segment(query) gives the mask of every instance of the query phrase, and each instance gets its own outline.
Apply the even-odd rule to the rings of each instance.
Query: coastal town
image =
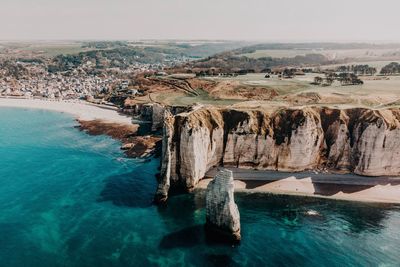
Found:
[[[80,44],[76,47],[84,52],[68,55],[57,54],[49,55],[42,51],[31,53],[30,48],[22,49],[10,45],[5,48],[0,47],[0,96],[7,97],[42,98],[63,100],[74,99],[82,99],[93,101],[93,97],[101,97],[113,92],[117,94],[122,91],[130,95],[135,95],[139,93],[137,89],[127,90],[132,88],[132,77],[138,74],[149,73],[163,73],[162,69],[189,61],[188,57],[183,55],[160,55],[160,52],[146,51],[139,48],[116,48],[109,50],[84,50],[88,44]],[[94,48],[102,46],[95,42]],[[111,46],[115,42],[104,42]]]
[[[154,67],[146,64],[139,66],[132,67],[128,70],[120,71],[115,69],[111,71],[98,74],[90,74],[83,68],[77,68],[72,70],[67,73],[59,73],[61,72],[52,73],[48,72],[43,64],[16,62],[16,69],[20,68],[24,70],[16,74],[11,72],[6,68],[0,70],[0,95],[4,97],[44,98],[51,99],[67,100],[72,99],[82,99],[91,100],[94,96],[103,95],[119,90],[126,90],[129,85],[129,80],[120,77],[132,75],[137,73],[146,72]],[[130,94],[136,94],[138,91],[131,91]]]
[[[29,98],[32,97],[41,97],[51,99],[61,99],[65,100],[72,99],[78,99],[97,94],[111,91],[112,88],[122,82],[114,77],[104,77],[80,75],[78,74],[67,77],[55,74],[40,74],[29,77],[31,78],[14,79],[10,77],[6,77],[0,80],[0,92],[2,96],[23,97]]]

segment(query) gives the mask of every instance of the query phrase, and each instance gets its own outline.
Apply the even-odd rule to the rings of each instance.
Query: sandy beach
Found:
[[[363,202],[390,203],[400,204],[400,183],[394,182],[388,183],[386,184],[366,185],[362,183],[358,184],[346,184],[346,181],[342,182],[330,183],[316,182],[314,178],[308,177],[299,178],[294,175],[274,181],[261,181],[241,180],[237,179],[234,181],[235,187],[235,191],[239,192],[256,193],[264,193],[281,194],[305,196],[342,200]],[[207,178],[200,181],[197,188],[201,189],[205,189],[210,181],[213,179]],[[365,177],[366,180],[371,179],[370,177]]]
[[[73,101],[56,101],[37,99],[8,98],[7,98],[0,98],[0,107],[7,107],[28,108],[49,110],[59,112],[72,114],[76,119],[83,120],[99,120],[107,122],[119,123],[124,124],[131,124],[131,118],[127,116],[118,113],[116,108],[115,110],[111,107],[103,107],[99,105],[91,104],[84,101],[75,100]]]

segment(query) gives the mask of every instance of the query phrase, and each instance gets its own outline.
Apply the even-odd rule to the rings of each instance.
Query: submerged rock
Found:
[[[240,232],[240,216],[238,208],[234,200],[234,184],[232,171],[225,169],[221,169],[207,187],[206,198],[206,229],[213,234],[215,234],[233,241],[240,241],[241,237]]]
[[[121,150],[128,150],[133,148],[134,146],[134,144],[132,143],[125,143],[127,144],[123,144],[121,147]]]

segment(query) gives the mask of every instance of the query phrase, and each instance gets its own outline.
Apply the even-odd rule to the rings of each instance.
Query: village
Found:
[[[63,73],[49,73],[42,65],[32,64],[24,64],[24,68],[28,70],[26,73],[15,75],[10,73],[5,69],[0,69],[0,96],[3,97],[43,98],[64,100],[75,99],[83,99],[95,102],[94,97],[105,95],[115,92],[117,94],[123,91],[128,94],[134,95],[138,94],[138,90],[128,90],[129,80],[123,78],[124,76],[149,70],[153,66],[136,66],[128,70],[124,70],[123,73],[117,70],[109,71],[105,71],[98,74],[89,74],[82,68],[77,68],[71,71],[67,74]]]

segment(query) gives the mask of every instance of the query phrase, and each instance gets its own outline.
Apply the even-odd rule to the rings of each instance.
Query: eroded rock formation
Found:
[[[218,166],[230,166],[281,171],[301,171],[313,169],[329,169],[337,171],[353,172],[357,174],[369,176],[392,175],[400,175],[400,109],[375,110],[359,108],[351,109],[339,109],[310,107],[291,109],[287,108],[275,109],[231,109],[212,107],[200,107],[188,112],[172,116],[164,121],[164,137],[161,181],[169,186],[179,186],[190,191],[211,167]]]
[[[240,217],[238,208],[234,201],[234,184],[232,171],[225,169],[221,169],[207,187],[206,198],[206,229],[213,234],[219,235],[222,237],[226,237],[230,240],[237,241],[241,240],[240,229]]]
[[[157,151],[158,145],[157,145],[161,140],[160,136],[147,135],[143,136],[138,136],[138,131],[139,125],[135,124],[126,124],[112,123],[99,120],[83,121],[85,120],[78,120],[79,124],[78,128],[83,131],[84,131],[91,135],[107,135],[122,142],[121,148],[125,153],[129,157],[136,158],[141,157],[143,158],[155,155]]]
[[[175,117],[168,111],[166,111],[164,117],[163,137],[162,144],[161,169],[159,180],[158,182],[158,186],[155,197],[155,203],[162,203],[167,200],[169,188],[170,188],[171,168],[176,166],[174,160],[176,159],[172,156],[171,149],[171,145],[173,141],[172,139],[174,134],[174,129],[173,129]],[[174,168],[173,172],[177,171]]]
[[[151,123],[151,127],[149,131],[155,132],[163,128],[164,121],[164,113],[167,111],[175,115],[182,112],[185,112],[191,109],[191,107],[181,106],[165,106],[158,103],[135,103],[134,100],[127,100],[123,109],[122,108],[122,113],[130,115],[139,120],[145,122]]]

